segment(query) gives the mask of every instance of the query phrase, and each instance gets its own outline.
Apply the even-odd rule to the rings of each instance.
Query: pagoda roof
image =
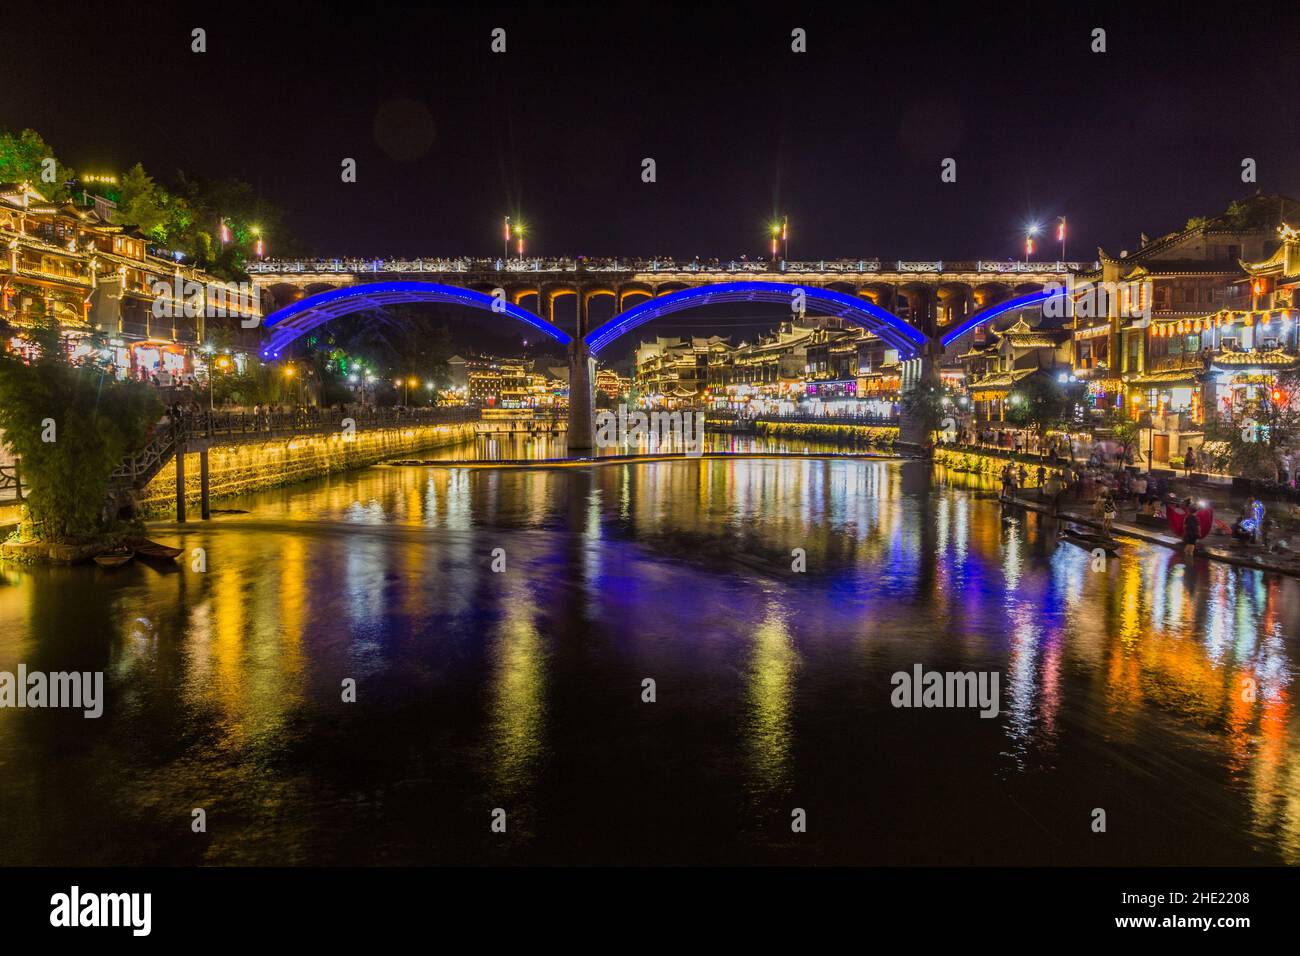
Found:
[[[983,391],[1006,391],[1020,381],[1042,370],[1035,368],[1029,369],[1019,369],[1003,372],[998,372],[974,381],[969,386],[969,390],[973,393]]]

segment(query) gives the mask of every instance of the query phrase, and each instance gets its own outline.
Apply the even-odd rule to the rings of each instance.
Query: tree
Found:
[[[1040,372],[1026,376],[1016,383],[1009,392],[1005,403],[1007,420],[1022,427],[1036,427],[1043,431],[1066,420],[1073,403],[1062,387],[1049,376]]]
[[[1142,432],[1143,426],[1141,422],[1122,417],[1115,420],[1112,425],[1110,437],[1120,446],[1120,459],[1125,462],[1139,458],[1141,453],[1135,456]]]
[[[0,428],[13,452],[21,458],[25,481],[32,487],[26,501],[29,517],[39,537],[53,542],[92,538],[110,530],[112,519],[104,513],[110,475],[126,456],[145,446],[150,425],[159,418],[163,409],[152,389],[142,383],[113,381],[93,367],[71,365],[63,358],[58,329],[52,322],[34,331],[40,357],[29,365],[12,356],[0,357]]]
[[[122,176],[119,188],[119,198],[115,218],[119,222],[136,226],[156,243],[166,243],[169,237],[168,226],[173,200],[145,171],[141,164],[137,163]]]
[[[47,199],[57,202],[67,199],[69,194],[65,184],[76,176],[74,170],[61,164],[54,155],[53,150],[35,130],[25,129],[16,135],[8,131],[0,131],[0,182],[28,182]],[[54,159],[54,181],[50,182],[42,175],[48,167],[46,159]]]
[[[1207,428],[1204,449],[1211,468],[1240,476],[1275,481],[1279,481],[1287,457],[1300,448],[1300,370],[1293,369],[1279,375],[1276,384],[1271,387],[1257,386],[1254,398],[1246,402],[1234,421],[1213,421]]]
[[[947,412],[947,404],[946,399],[950,400],[950,396],[937,375],[925,377],[913,384],[911,388],[903,394],[900,404],[905,415],[920,423],[927,436],[940,427]]]

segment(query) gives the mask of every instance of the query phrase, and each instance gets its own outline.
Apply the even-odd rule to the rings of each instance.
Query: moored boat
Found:
[[[110,568],[120,567],[133,559],[135,552],[129,547],[121,546],[103,552],[94,556],[93,560],[101,567]]]
[[[142,539],[133,544],[135,555],[145,559],[157,561],[173,561],[181,554],[183,549],[164,545],[146,539]]]
[[[1100,548],[1109,553],[1115,552],[1119,546],[1119,542],[1115,539],[1090,530],[1084,529],[1074,525],[1068,525],[1059,532],[1060,538],[1089,550]]]

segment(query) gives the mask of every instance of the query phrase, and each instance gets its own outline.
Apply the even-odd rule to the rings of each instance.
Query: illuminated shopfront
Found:
[[[183,347],[155,341],[132,343],[129,349],[130,357],[129,367],[136,378],[147,378],[160,372],[166,372],[172,375],[180,375],[190,371],[190,363],[188,359],[187,350]]]

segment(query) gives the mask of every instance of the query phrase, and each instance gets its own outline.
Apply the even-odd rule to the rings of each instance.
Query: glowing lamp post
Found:
[[[1025,260],[1027,264],[1030,260],[1035,248],[1034,237],[1040,232],[1040,225],[1036,222],[1031,222],[1026,225],[1025,230]]]

